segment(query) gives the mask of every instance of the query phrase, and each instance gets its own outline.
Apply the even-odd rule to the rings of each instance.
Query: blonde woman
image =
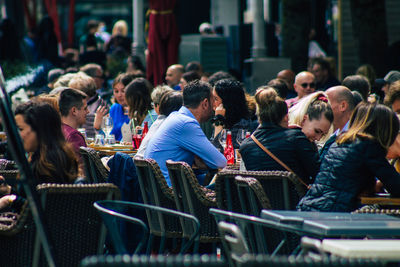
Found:
[[[289,128],[301,128],[302,131],[311,142],[320,141],[323,137],[328,135],[333,121],[333,113],[327,97],[323,92],[316,92],[305,97],[296,105],[289,109]]]
[[[131,41],[129,37],[128,36],[128,26],[125,20],[118,20],[114,25],[112,31],[112,35],[109,41],[106,45],[105,47],[105,51],[109,54],[110,54],[116,50],[122,50],[128,55],[130,54],[131,46]]]

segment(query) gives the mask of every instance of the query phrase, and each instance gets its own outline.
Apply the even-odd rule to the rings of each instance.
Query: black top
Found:
[[[385,158],[386,152],[377,142],[370,140],[363,140],[357,139],[355,142],[338,145],[336,142],[332,144],[322,162],[320,170],[313,185],[306,195],[299,203],[298,208],[305,211],[341,211],[345,212],[357,209],[359,202],[358,198],[360,193],[373,192],[375,183],[375,177],[382,181],[388,191],[394,196],[400,196],[400,176]]]
[[[308,183],[312,181],[315,177],[319,169],[318,152],[309,140],[305,136],[300,129],[289,129],[269,123],[263,123],[254,133],[254,135],[259,141],[262,144],[278,158],[293,170],[303,181]],[[286,169],[273,159],[265,152],[250,138],[247,138],[242,144],[240,148],[240,153],[245,164],[246,170],[264,171],[277,170],[286,171]]]

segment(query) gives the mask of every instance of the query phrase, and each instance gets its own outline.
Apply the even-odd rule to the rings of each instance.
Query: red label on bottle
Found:
[[[224,152],[224,156],[225,156],[227,160],[227,164],[229,165],[233,165],[235,162],[234,149],[233,147],[231,133],[228,133],[227,135],[226,142],[226,146]]]

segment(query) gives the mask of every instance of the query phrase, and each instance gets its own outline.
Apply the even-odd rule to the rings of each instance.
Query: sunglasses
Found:
[[[311,88],[315,88],[316,84],[314,83],[303,83],[300,85],[304,88],[307,88],[309,86]]]

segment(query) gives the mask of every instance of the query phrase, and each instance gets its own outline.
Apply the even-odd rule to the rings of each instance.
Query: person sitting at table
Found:
[[[61,119],[59,113],[47,103],[27,102],[17,107],[15,113],[15,119],[23,144],[25,150],[29,155],[29,160],[33,175],[36,183],[73,183],[77,177],[78,173],[78,162],[72,147],[66,141],[63,134],[61,126]],[[0,209],[8,207],[19,209],[22,205],[24,201],[24,192],[12,192],[10,186],[6,185],[0,185],[0,191],[4,194],[8,194],[0,198]]]
[[[320,140],[329,133],[334,118],[333,113],[331,106],[325,93],[321,92],[315,92],[299,101],[296,105],[289,109],[289,128],[301,128],[302,131],[310,141],[313,143]]]
[[[110,133],[114,135],[116,140],[120,141],[122,138],[121,128],[124,123],[129,125],[129,118],[127,114],[127,106],[125,98],[125,87],[133,80],[137,77],[135,73],[120,73],[114,80],[112,86],[113,90],[113,94],[115,102],[111,107],[109,113],[112,119],[113,123],[113,127]],[[101,121],[101,120],[97,118],[95,119]]]
[[[315,180],[307,194],[302,198],[298,205],[298,209],[304,211],[322,211],[349,212],[358,208],[360,204],[359,199],[360,195],[374,192],[376,181],[375,176],[382,182],[386,190],[393,196],[400,196],[400,176],[387,160],[386,156],[388,149],[396,139],[399,129],[399,121],[394,112],[384,105],[368,103],[360,103],[356,108],[350,119],[350,126],[347,132],[342,133],[331,146],[321,164],[320,170]]]
[[[278,96],[277,92],[272,87],[261,87],[255,95],[257,107],[257,114],[259,119],[260,125],[253,134],[256,139],[279,159],[283,162],[306,183],[310,183],[317,173],[319,168],[318,153],[300,129],[288,129],[288,109],[284,100]],[[245,139],[240,147],[240,154],[247,170],[259,171],[276,170],[286,171],[287,169],[272,158],[251,138]]]
[[[222,130],[225,129],[231,131],[232,135],[232,142],[235,149],[239,148],[240,144],[237,140],[237,134],[241,129],[247,132],[253,132],[259,124],[250,120],[250,115],[244,90],[240,82],[232,79],[223,79],[217,82],[216,82],[213,90],[215,115],[211,120],[214,124],[214,134],[211,142],[221,151],[223,152],[222,145],[219,141]]]
[[[87,95],[79,90],[68,88],[61,92],[59,99],[59,108],[61,116],[62,126],[62,131],[66,140],[74,149],[76,155],[80,162],[79,166],[80,174],[83,174],[83,162],[81,159],[79,149],[81,146],[86,147],[86,142],[85,138],[77,129],[83,125],[86,121],[86,116],[89,112],[87,106],[87,101],[86,103]]]
[[[148,122],[148,127],[151,127],[152,123],[156,120],[157,116],[151,105],[151,95],[153,88],[150,82],[144,78],[139,77],[135,79],[126,86],[125,91],[125,99],[127,104],[129,116],[130,120],[128,125],[124,125],[121,127],[122,139],[124,142],[128,142],[132,140],[132,135],[135,134],[137,129],[143,127],[144,122]]]
[[[159,115],[156,120],[152,125],[149,130],[147,134],[142,141],[138,150],[135,156],[143,157],[148,143],[152,137],[162,124],[169,115],[171,113],[174,111],[178,111],[181,107],[183,103],[183,97],[181,91],[175,91],[171,89],[171,91],[164,91],[164,93],[159,101],[158,108],[156,108],[157,112]]]
[[[169,186],[171,185],[168,172],[166,165],[166,160],[183,161],[192,166],[196,157],[197,166],[204,168],[216,169],[225,167],[227,163],[226,159],[212,144],[207,138],[200,127],[200,123],[206,121],[212,116],[214,99],[212,93],[212,88],[208,83],[200,81],[193,81],[186,85],[183,91],[183,106],[177,111],[171,113],[157,131],[152,137],[144,154],[144,158],[152,158],[158,163],[163,174]],[[198,177],[200,185],[203,183],[202,177]]]

